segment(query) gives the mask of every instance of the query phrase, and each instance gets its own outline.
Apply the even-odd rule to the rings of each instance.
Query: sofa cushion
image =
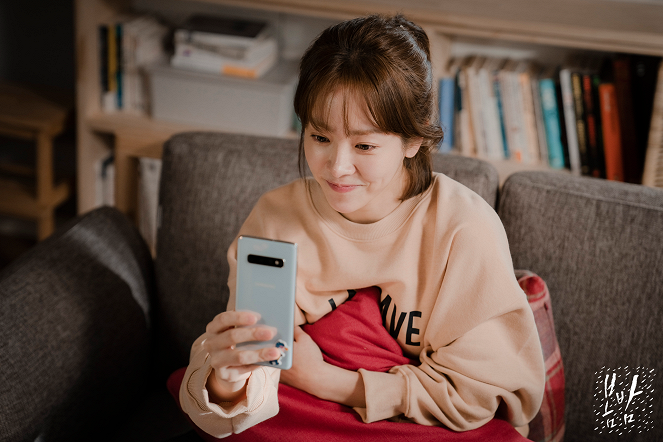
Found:
[[[468,187],[481,196],[494,208],[496,205],[499,183],[499,178],[498,173],[494,166],[487,162],[479,159],[466,157],[452,154],[435,152],[433,155],[433,170],[444,174]]]
[[[157,254],[155,263],[158,298],[162,364],[166,375],[178,367],[187,364],[191,345],[204,330],[206,325],[215,315],[224,310],[228,299],[226,252],[250,211],[260,196],[267,191],[298,178],[298,140],[209,132],[195,132],[176,135],[167,142],[164,148],[160,190],[160,225],[157,236]],[[491,204],[495,204],[498,185],[497,171],[489,164],[480,160],[452,155],[434,154],[434,169],[455,179],[479,194]]]
[[[546,373],[546,382],[544,396],[540,410],[529,425],[528,439],[539,442],[559,442],[563,440],[564,432],[564,370],[560,351],[555,332],[550,295],[546,284],[539,276],[528,270],[516,270],[515,274],[519,284],[525,293],[533,313],[542,348]]]
[[[595,388],[600,387],[599,373],[606,369],[617,369],[621,367],[644,367],[659,374],[653,380],[653,391],[663,391],[663,326],[663,295],[663,190],[559,173],[521,172],[511,176],[504,184],[498,212],[506,229],[515,268],[527,268],[542,277],[549,287],[555,314],[555,328],[564,363],[566,392],[565,399],[565,441],[605,441],[618,436],[600,432],[603,412],[597,412],[601,398]],[[640,429],[625,428],[619,440],[663,440],[663,407],[655,405],[651,419],[655,425],[639,421]],[[641,404],[649,396],[645,393],[635,398],[635,405]]]

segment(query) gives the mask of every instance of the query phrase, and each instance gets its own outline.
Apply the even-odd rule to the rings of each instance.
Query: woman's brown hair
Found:
[[[401,199],[405,200],[426,191],[432,182],[432,150],[436,148],[443,136],[443,131],[436,122],[432,72],[428,37],[422,28],[399,15],[391,17],[372,15],[346,21],[330,27],[322,32],[311,44],[301,59],[299,78],[294,100],[295,111],[302,124],[299,148],[300,174],[304,175],[305,164],[304,151],[304,131],[307,126],[315,123],[314,116],[330,94],[338,90],[364,100],[368,116],[381,131],[399,135],[405,144],[411,140],[424,139],[414,158],[403,158],[409,180]]]

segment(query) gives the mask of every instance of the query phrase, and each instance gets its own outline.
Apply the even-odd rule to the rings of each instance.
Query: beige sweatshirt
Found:
[[[421,359],[421,366],[395,366],[387,374],[360,369],[366,392],[366,408],[354,408],[366,423],[386,419],[408,420],[425,425],[444,425],[458,431],[477,428],[492,419],[502,401],[499,414],[517,427],[527,424],[537,413],[543,397],[545,375],[542,353],[531,309],[515,278],[505,232],[497,214],[480,196],[444,175],[436,174],[434,184],[423,194],[402,202],[397,209],[380,221],[370,224],[358,224],[349,221],[329,206],[318,184],[311,180],[308,193],[304,182],[300,180],[267,193],[258,201],[239,233],[298,243],[297,303],[296,320],[298,324],[316,321],[349,298],[348,290],[372,286],[381,287],[381,310],[387,328],[408,356]],[[254,372],[248,382],[246,400],[236,405],[210,403],[205,385],[211,369],[208,356],[201,345],[204,334],[192,346],[190,362],[180,392],[182,408],[201,429],[217,437],[239,432],[278,413],[278,369],[266,367]],[[230,299],[228,309],[234,308],[237,241],[228,250]]]

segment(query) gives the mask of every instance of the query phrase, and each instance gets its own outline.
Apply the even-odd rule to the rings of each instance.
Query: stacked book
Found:
[[[152,16],[142,16],[121,17],[111,24],[103,24],[99,26],[99,39],[101,95],[101,107],[104,112],[122,111],[139,114],[147,114],[149,105],[147,95],[145,67],[165,59],[164,39],[169,29]]]
[[[188,19],[184,25],[175,31],[174,38],[175,53],[171,59],[171,66],[210,73],[253,78],[259,78],[272,68],[276,64],[278,56],[278,48],[276,38],[272,36],[267,22],[200,15],[194,15]]]
[[[530,60],[516,60],[477,56],[460,57],[451,60],[439,85],[440,122],[446,131],[440,151],[454,150],[464,155],[494,160],[508,159],[519,162],[546,165],[554,169],[569,168],[574,174],[641,183],[648,140],[659,146],[663,135],[650,133],[663,130],[660,113],[652,113],[655,92],[663,98],[663,76],[659,75],[660,57],[618,55],[604,58],[586,57],[561,66],[543,67]]]

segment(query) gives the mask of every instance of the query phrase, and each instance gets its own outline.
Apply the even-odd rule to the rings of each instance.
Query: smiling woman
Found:
[[[498,418],[507,430],[505,440],[523,440],[515,428],[523,430],[540,409],[545,377],[542,353],[532,312],[516,280],[504,228],[492,207],[471,190],[443,175],[432,173],[431,152],[443,135],[435,121],[428,39],[422,28],[402,17],[369,16],[344,22],[326,30],[308,48],[302,59],[294,106],[303,126],[300,141],[300,172],[307,163],[312,175],[263,194],[238,234],[297,243],[298,252],[294,342],[292,369],[282,370],[252,364],[277,358],[276,349],[249,351],[236,349],[236,344],[246,341],[272,339],[273,330],[255,325],[259,318],[253,312],[235,311],[237,255],[237,240],[228,249],[230,299],[226,312],[217,315],[194,344],[178,395],[183,409],[200,429],[217,438],[241,432],[245,440],[283,440],[312,427],[314,413],[301,412],[300,418],[283,426],[271,418],[282,410],[317,407],[320,399],[355,409],[346,427],[337,429],[343,440],[365,434],[354,426],[383,420],[384,433],[369,440],[399,437],[392,420],[420,424],[436,431],[424,440],[457,440],[456,432],[485,431]],[[309,336],[300,326],[315,323],[340,307],[367,287],[376,292],[375,313],[380,320],[362,325],[395,342],[404,357],[385,372],[369,365],[346,367],[326,360],[314,336]],[[319,399],[294,405],[280,382]],[[361,340],[360,324],[348,319],[339,328]],[[345,337],[349,348],[355,339]]]
[[[342,23],[323,32],[302,57],[299,82],[294,101],[295,110],[304,128],[329,129],[326,125],[335,110],[342,125],[335,128],[349,135],[351,118],[363,113],[365,128],[355,128],[370,132],[376,131],[399,136],[405,144],[419,143],[422,148],[402,161],[409,177],[401,199],[410,198],[426,190],[432,181],[431,150],[437,147],[443,136],[442,130],[436,123],[428,36],[420,27],[402,18],[390,21],[375,16]],[[303,137],[300,141],[300,173],[303,169]]]
[[[375,126],[355,96],[346,97],[346,91],[338,91],[329,95],[328,103],[325,107],[329,109],[326,120],[316,120],[306,126],[303,132],[305,157],[314,178],[321,188],[330,206],[349,220],[358,223],[370,223],[378,221],[393,211],[400,203],[407,186],[408,179],[403,160],[413,158],[418,152],[421,145],[421,138],[404,143],[401,137],[393,133],[384,132]]]

